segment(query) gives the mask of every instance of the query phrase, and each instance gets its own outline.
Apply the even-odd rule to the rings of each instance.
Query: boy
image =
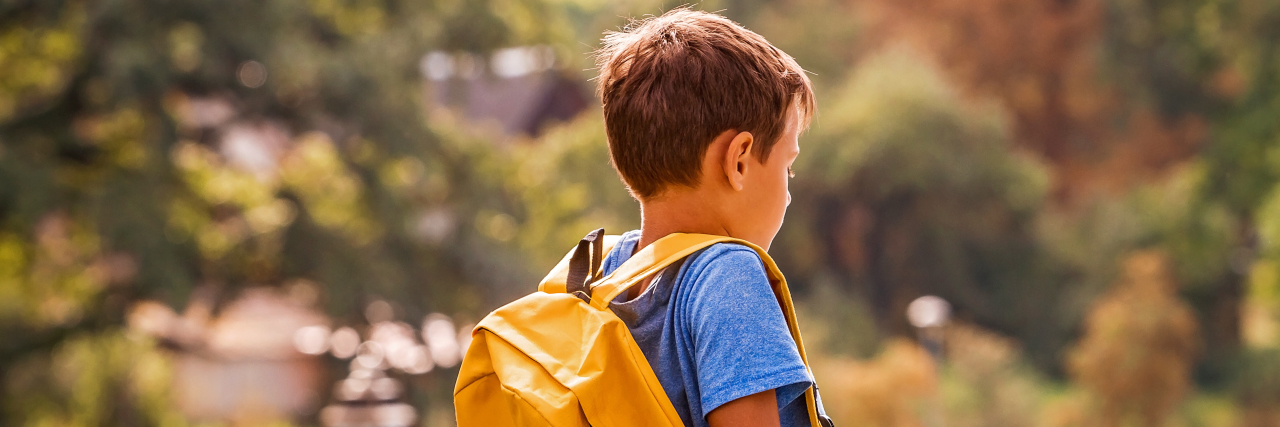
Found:
[[[608,33],[598,54],[600,94],[613,166],[642,208],[642,228],[625,234],[603,261],[604,274],[610,273],[640,249],[671,233],[702,233],[740,238],[767,249],[778,231],[790,200],[788,181],[799,150],[797,138],[815,110],[811,84],[797,63],[762,37],[721,16],[679,8],[619,32]],[[716,244],[669,267],[649,282],[633,287],[610,304],[611,309],[626,323],[686,426],[800,426],[809,424],[803,392],[814,384],[790,335],[758,254],[740,245]]]

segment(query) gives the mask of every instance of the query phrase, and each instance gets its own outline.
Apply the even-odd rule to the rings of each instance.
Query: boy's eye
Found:
[[[788,165],[787,169],[788,177],[791,178],[795,178],[795,173],[792,167]]]

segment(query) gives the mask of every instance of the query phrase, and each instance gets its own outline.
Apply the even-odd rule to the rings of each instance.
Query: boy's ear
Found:
[[[737,191],[741,191],[744,187],[745,177],[748,171],[749,162],[754,142],[754,136],[749,132],[740,132],[733,136],[727,145],[722,167],[728,179],[730,187]]]

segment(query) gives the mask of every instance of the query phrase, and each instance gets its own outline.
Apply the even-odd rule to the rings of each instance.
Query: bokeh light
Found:
[[[457,339],[457,332],[452,322],[447,316],[436,313],[427,316],[424,320],[423,325],[422,336],[429,349],[433,361],[441,367],[448,368],[456,365],[460,360],[461,354]]]
[[[330,337],[330,349],[334,357],[341,359],[352,358],[356,353],[357,349],[360,345],[360,338],[358,333],[353,329],[349,327],[342,327],[333,332]]]
[[[939,327],[945,325],[949,318],[951,309],[950,304],[941,298],[930,295],[925,295],[914,300],[908,305],[907,312],[907,317],[912,325],[919,328]]]
[[[298,329],[294,336],[294,343],[299,352],[311,355],[317,355],[325,353],[329,350],[331,332],[327,326],[316,326],[309,326]]]
[[[355,358],[355,362],[361,366],[368,369],[383,369],[385,360],[385,350],[382,345],[377,342],[371,341],[366,341],[358,346]]]
[[[259,61],[246,61],[240,64],[237,70],[237,77],[240,83],[245,86],[251,88],[257,88],[263,85],[267,79],[267,68]]]

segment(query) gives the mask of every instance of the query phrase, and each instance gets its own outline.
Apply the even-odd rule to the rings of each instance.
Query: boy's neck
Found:
[[[694,233],[731,236],[730,231],[722,219],[721,206],[717,201],[717,197],[705,191],[691,191],[669,190],[657,198],[641,202],[641,236],[635,251],[639,250],[663,237],[673,233]]]

